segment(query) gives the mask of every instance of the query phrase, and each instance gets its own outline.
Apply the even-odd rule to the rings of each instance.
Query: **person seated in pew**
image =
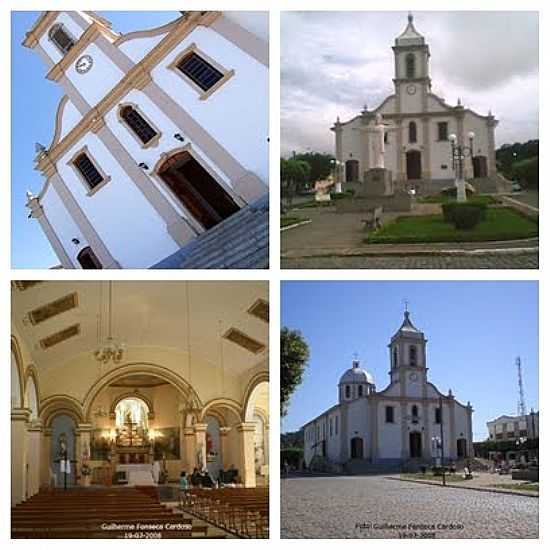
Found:
[[[205,468],[201,473],[201,483],[202,487],[207,488],[212,488],[216,485],[215,484],[212,478],[209,473]]]
[[[198,468],[195,467],[191,476],[191,485],[194,487],[201,487],[202,485],[202,478]]]

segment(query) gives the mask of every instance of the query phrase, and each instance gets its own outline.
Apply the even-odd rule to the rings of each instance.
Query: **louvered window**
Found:
[[[154,138],[158,134],[145,119],[141,115],[137,110],[130,106],[124,106],[121,111],[121,116],[142,142],[144,144],[146,144]]]
[[[86,154],[82,153],[75,159],[74,164],[85,180],[91,189],[95,188],[98,185],[105,179],[103,177]]]
[[[74,45],[74,40],[64,28],[61,24],[57,24],[52,27],[49,32],[49,36],[50,38],[61,52],[65,55]]]
[[[213,66],[194,52],[187,55],[177,64],[177,68],[185,75],[189,78],[203,90],[207,91],[223,78],[223,74]]]

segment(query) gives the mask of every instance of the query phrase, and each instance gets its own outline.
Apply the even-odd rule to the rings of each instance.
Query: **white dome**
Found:
[[[365,370],[361,369],[358,361],[354,361],[352,368],[347,370],[342,376],[339,383],[340,384],[360,383],[375,384],[373,376]]]

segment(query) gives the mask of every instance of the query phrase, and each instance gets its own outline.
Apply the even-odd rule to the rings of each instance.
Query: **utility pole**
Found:
[[[516,359],[517,372],[519,397],[518,406],[518,415],[524,417],[525,417],[526,413],[525,404],[524,389],[523,384],[522,373],[521,360],[519,356]]]

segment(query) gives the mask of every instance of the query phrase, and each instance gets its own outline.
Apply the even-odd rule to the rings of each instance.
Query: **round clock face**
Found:
[[[410,381],[414,382],[417,381],[418,377],[419,376],[415,373],[411,373],[409,376]]]
[[[93,58],[89,55],[83,55],[83,56],[79,58],[76,62],[75,67],[77,72],[81,74],[87,73],[92,67],[93,65]]]
[[[410,95],[414,95],[416,92],[416,86],[413,84],[409,84],[406,89],[408,94]]]

